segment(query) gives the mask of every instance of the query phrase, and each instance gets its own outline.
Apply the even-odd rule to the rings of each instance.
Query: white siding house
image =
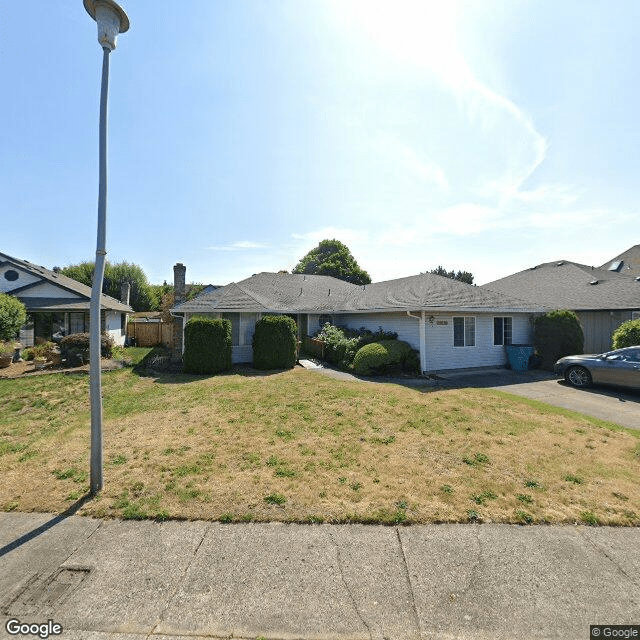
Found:
[[[19,339],[26,346],[32,346],[37,339],[50,340],[52,335],[60,332],[64,335],[89,331],[89,311],[91,295],[90,288],[68,277],[40,266],[0,253],[0,292],[15,296],[25,305],[29,316],[27,323],[20,331]],[[103,294],[101,301],[101,317],[102,329],[108,333],[117,345],[123,345],[126,337],[126,315],[133,311],[129,305]]]
[[[233,363],[252,362],[252,340],[256,322],[264,314],[288,314],[297,320],[300,336],[317,334],[325,322],[348,328],[393,332],[419,352],[422,372],[431,372],[453,369],[504,366],[507,362],[505,344],[530,344],[532,339],[532,319],[534,314],[544,312],[544,308],[470,285],[432,274],[426,274],[363,286],[351,284],[331,277],[281,273],[260,273],[238,283],[233,283],[178,305],[171,310],[173,315],[184,319],[183,326],[192,315],[206,315],[230,319],[233,331]]]

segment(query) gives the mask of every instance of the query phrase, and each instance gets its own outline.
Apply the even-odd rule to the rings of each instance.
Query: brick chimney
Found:
[[[131,286],[129,282],[123,281],[121,284],[121,302],[129,307],[130,304],[130,298]]]
[[[173,266],[174,272],[174,303],[176,306],[186,301],[186,268],[182,263],[178,263]],[[184,320],[183,317],[173,317],[172,360],[177,361],[182,359]]]
[[[186,268],[182,263],[178,263],[173,267],[174,271],[174,288],[175,304],[177,305],[186,301]]]

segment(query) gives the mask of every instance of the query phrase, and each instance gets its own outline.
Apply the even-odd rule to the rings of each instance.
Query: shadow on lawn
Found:
[[[184,373],[182,369],[182,363],[172,360],[170,351],[163,347],[155,347],[132,369],[138,376],[154,378],[156,383],[163,384],[186,384],[215,377],[216,378],[238,376],[247,378],[266,377],[279,374],[286,370],[258,370],[249,365],[240,364],[234,365],[231,370],[212,374],[192,374]]]

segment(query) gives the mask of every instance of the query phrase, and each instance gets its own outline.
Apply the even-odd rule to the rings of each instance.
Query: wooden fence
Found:
[[[173,338],[173,324],[164,322],[129,322],[127,325],[127,338],[135,338],[137,345],[145,347],[160,345],[171,347]]]
[[[305,353],[316,357],[320,359],[324,359],[324,350],[325,344],[322,340],[318,340],[307,336],[303,340],[303,349]]]

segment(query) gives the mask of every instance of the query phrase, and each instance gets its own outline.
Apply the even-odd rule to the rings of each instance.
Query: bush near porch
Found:
[[[408,343],[397,340],[398,334],[394,332],[386,332],[380,327],[378,331],[374,332],[363,327],[358,330],[338,327],[327,323],[317,335],[316,339],[324,343],[324,359],[333,364],[347,371],[353,371],[359,375],[382,375],[395,372],[412,373],[419,373],[419,355]]]
[[[196,316],[188,321],[185,327],[184,337],[185,341],[184,361],[184,372],[196,374],[211,374],[231,369],[232,363],[232,331],[231,322],[226,319],[218,319]]]
[[[417,373],[419,369],[419,358],[417,354],[408,343],[397,340],[382,340],[382,341],[368,344],[357,351],[353,363],[355,373],[366,376],[393,373]]]
[[[274,369],[291,369],[296,363],[297,326],[295,321],[287,316],[268,315],[261,318],[256,324],[253,340],[253,364],[255,368],[263,370]]]

